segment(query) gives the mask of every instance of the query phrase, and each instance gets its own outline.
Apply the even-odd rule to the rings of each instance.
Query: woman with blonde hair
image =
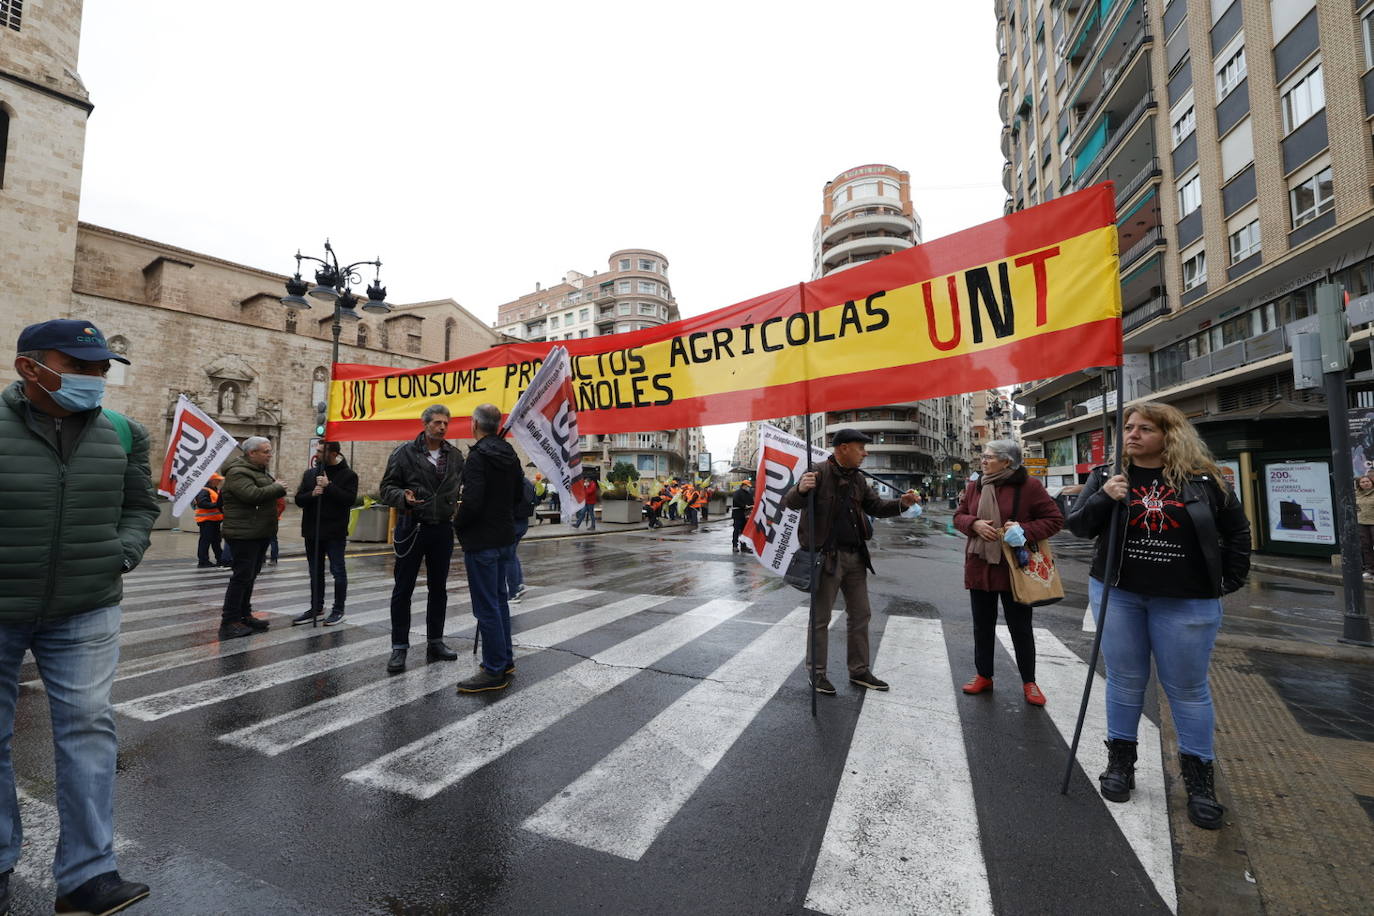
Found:
[[[1362,554],[1363,578],[1367,581],[1374,580],[1374,478],[1366,474],[1357,478],[1355,482],[1355,494],[1359,532]]]
[[[1114,475],[1104,466],[1093,470],[1068,520],[1068,528],[1080,537],[1097,537],[1089,584],[1090,604],[1102,628],[1101,645],[1107,671],[1108,766],[1099,778],[1102,796],[1114,802],[1127,802],[1134,785],[1137,728],[1153,661],[1178,733],[1180,764],[1188,796],[1188,817],[1199,828],[1221,828],[1225,809],[1216,801],[1213,768],[1214,714],[1207,675],[1211,654],[1221,620],[1221,596],[1242,587],[1249,572],[1250,528],[1239,503],[1195,429],[1178,409],[1163,403],[1145,403],[1129,408],[1123,429],[1124,473]],[[1114,500],[1125,504],[1116,575],[1105,625],[1101,625],[1100,606],[1108,562],[1106,554]]]

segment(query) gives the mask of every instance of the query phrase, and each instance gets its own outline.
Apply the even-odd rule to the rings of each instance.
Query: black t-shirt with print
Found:
[[[1208,598],[1216,591],[1209,582],[1206,563],[1199,546],[1195,529],[1182,497],[1164,478],[1164,469],[1129,467],[1128,518],[1119,587],[1142,594],[1186,598]]]

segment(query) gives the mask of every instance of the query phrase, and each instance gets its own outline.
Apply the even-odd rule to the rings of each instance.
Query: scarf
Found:
[[[1002,521],[997,500],[997,485],[1011,477],[1015,470],[1011,466],[994,473],[984,475],[980,480],[980,496],[975,517],[989,522],[994,528],[1001,529]],[[989,564],[994,565],[1002,562],[1001,540],[986,541],[974,533],[969,539],[966,554],[980,557]]]

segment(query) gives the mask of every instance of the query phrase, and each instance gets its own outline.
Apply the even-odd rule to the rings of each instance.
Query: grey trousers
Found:
[[[828,557],[819,573],[816,594],[816,613],[808,660],[809,670],[822,674],[826,673],[828,652],[828,630],[837,594],[843,593],[847,618],[847,665],[850,676],[868,672],[870,651],[868,629],[871,613],[866,583],[867,570],[861,553],[840,550],[836,553],[833,572]]]

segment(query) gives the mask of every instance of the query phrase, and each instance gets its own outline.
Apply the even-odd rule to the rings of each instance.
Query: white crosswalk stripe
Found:
[[[222,741],[273,756],[405,705],[432,692],[452,685],[472,672],[464,666],[428,666],[375,682],[220,736]],[[658,596],[632,596],[621,601],[589,610],[513,636],[517,646],[552,646],[619,619],[630,616],[671,599]],[[543,597],[541,606],[553,606],[567,593]],[[512,616],[538,608],[533,598],[530,605],[515,609]]]
[[[615,687],[749,607],[748,602],[717,598],[618,644],[594,657],[519,691],[495,704],[475,709],[457,721],[345,775],[346,779],[373,787],[426,800]]]
[[[770,628],[710,674],[523,823],[525,829],[633,860],[639,860],[782,684],[799,665],[798,647],[805,645],[808,608],[801,607]]]
[[[1136,788],[1129,803],[1104,803],[1171,912],[1177,912],[1174,866],[1158,726],[1142,715],[1139,725]],[[1036,628],[1037,662],[1036,681],[1051,699],[1045,707],[1067,746],[1071,739],[1089,666],[1045,628]],[[1107,754],[1103,741],[1106,735],[1105,678],[1096,674],[1078,752],[1078,762],[1096,788],[1097,776],[1106,768]],[[997,634],[1009,653],[1013,651],[1008,632],[1000,627]]]
[[[221,606],[226,583],[222,583],[208,591],[204,588],[178,589],[164,587],[154,596],[145,597],[143,601],[157,600],[169,602],[160,606],[149,607],[140,605],[139,601],[124,601],[122,620],[125,624],[192,612],[202,612],[206,603],[215,607]],[[255,599],[278,599],[284,589],[290,589],[295,596],[305,585],[305,598],[309,595],[306,577],[294,577],[289,580],[282,580],[270,588],[260,582],[254,591]],[[350,600],[365,589],[392,588],[393,581],[390,575],[356,575],[349,578],[349,594]],[[332,586],[327,586],[326,598],[332,597]],[[416,587],[423,591],[424,585],[422,580]],[[176,604],[181,600],[186,604]]]
[[[806,899],[806,907],[828,914],[961,913],[992,913],[991,895],[979,839],[978,818],[943,631],[940,621],[892,616],[887,622],[873,667],[892,676],[891,693],[866,693]]]

